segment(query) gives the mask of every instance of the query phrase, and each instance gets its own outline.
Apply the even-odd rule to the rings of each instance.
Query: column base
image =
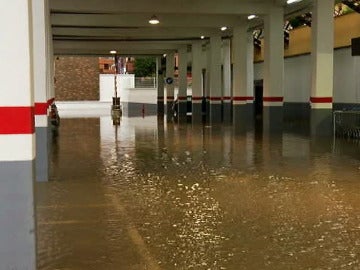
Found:
[[[233,121],[235,128],[239,131],[247,131],[253,129],[254,125],[254,121],[253,104],[243,104],[241,105],[234,105],[233,108]]]
[[[39,182],[45,182],[49,180],[49,150],[48,145],[49,145],[48,141],[49,137],[48,136],[49,134],[48,127],[36,127],[36,159],[35,163],[36,181]]]
[[[203,123],[203,117],[202,104],[200,103],[192,103],[192,123],[194,124],[198,124]]]
[[[0,246],[0,255],[1,269],[21,269],[36,270],[36,253],[34,207],[34,199],[33,186],[35,165],[33,161],[22,161],[20,162],[0,162],[1,179],[0,182],[0,218]]]
[[[162,101],[158,101],[157,104],[157,112],[158,116],[164,116],[165,109],[164,104],[164,102]]]
[[[187,103],[186,101],[182,101],[178,103],[178,121],[183,123],[187,121]]]
[[[211,104],[210,102],[209,110],[210,108],[209,117],[209,122],[212,124],[221,123],[222,121],[222,104]]]
[[[307,135],[309,134],[310,112],[310,104],[307,102],[287,102],[285,103],[284,104],[284,131],[289,132],[299,133],[302,134]]]
[[[283,130],[283,106],[266,106],[264,107],[263,108],[263,131],[273,133],[282,132]]]
[[[224,102],[223,105],[223,121],[224,123],[228,123],[228,124],[232,123],[232,106],[231,102]]]
[[[332,109],[311,109],[310,116],[310,132],[311,136],[332,136],[333,132],[332,121]]]

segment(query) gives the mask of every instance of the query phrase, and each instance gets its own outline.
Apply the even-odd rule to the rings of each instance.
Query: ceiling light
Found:
[[[256,18],[256,15],[253,14],[248,16],[248,20],[252,20],[252,19]]]
[[[303,1],[301,0],[287,0],[287,4],[291,4]]]
[[[206,37],[204,36],[199,37],[202,39],[203,39]]]
[[[220,28],[222,32],[223,31],[227,30],[227,28],[228,27],[224,26]]]
[[[155,24],[159,24],[160,21],[159,20],[154,14],[150,19],[149,22],[150,24],[154,24],[155,26]]]
[[[112,50],[111,49],[110,54],[116,54],[118,52],[116,50]]]

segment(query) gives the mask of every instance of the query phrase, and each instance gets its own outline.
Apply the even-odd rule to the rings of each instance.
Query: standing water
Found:
[[[251,132],[239,133],[231,126],[203,126],[181,125],[157,122],[157,118],[123,118],[119,127],[113,126],[110,117],[62,119],[59,135],[52,143],[50,182],[36,184],[38,245],[38,269],[104,270],[181,269],[360,269],[360,145],[356,142],[324,140],[313,140],[303,136],[291,134],[264,135]]]

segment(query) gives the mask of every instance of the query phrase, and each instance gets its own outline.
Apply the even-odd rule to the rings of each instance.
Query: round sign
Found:
[[[171,77],[167,77],[165,81],[166,81],[167,84],[172,84],[173,82],[173,78]]]

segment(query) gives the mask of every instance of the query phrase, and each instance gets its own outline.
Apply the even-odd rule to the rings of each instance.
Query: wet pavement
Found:
[[[62,119],[59,135],[52,143],[51,164],[51,180],[47,183],[36,183],[38,243],[38,270],[81,270],[194,269],[360,269],[360,142],[325,139],[310,139],[305,136],[287,133],[270,136],[251,132],[245,133],[237,132],[232,126],[199,126],[158,123],[156,118],[123,118],[119,127],[114,127],[109,117]]]

